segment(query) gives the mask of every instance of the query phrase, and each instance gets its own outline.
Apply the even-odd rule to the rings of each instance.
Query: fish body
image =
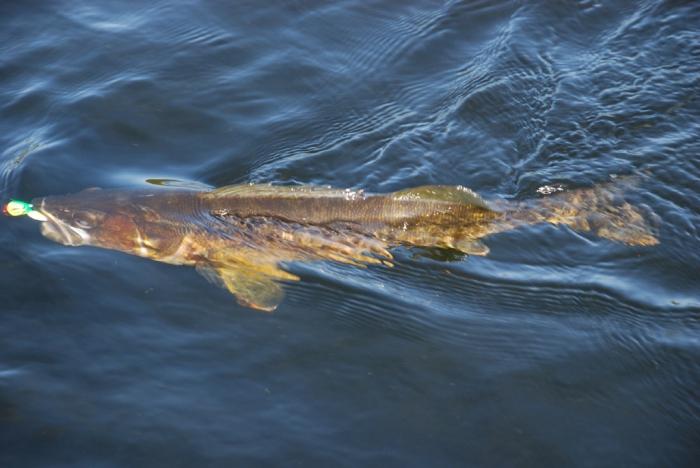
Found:
[[[474,255],[488,255],[488,248],[479,240],[489,235],[526,225],[541,223],[564,224],[580,230],[595,230],[599,235],[630,244],[651,245],[657,242],[641,213],[625,201],[613,203],[621,184],[574,191],[542,199],[521,202],[487,201],[469,189],[459,186],[424,186],[386,194],[368,194],[361,191],[309,186],[295,187],[243,184],[211,190],[192,190],[181,188],[163,188],[134,190],[90,189],[75,194],[37,198],[31,203],[46,219],[41,226],[42,235],[52,240],[70,246],[89,245],[116,250],[172,264],[193,266],[209,280],[229,290],[243,305],[262,310],[274,310],[282,299],[281,281],[297,281],[298,277],[284,270],[281,265],[291,261],[330,260],[357,265],[376,264],[392,265],[391,248],[398,245],[447,248]]]

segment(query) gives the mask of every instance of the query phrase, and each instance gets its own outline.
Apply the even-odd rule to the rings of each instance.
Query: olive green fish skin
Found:
[[[282,269],[279,264],[290,261],[331,260],[355,265],[392,264],[391,248],[398,245],[451,248],[467,254],[486,255],[489,249],[479,240],[489,235],[530,224],[544,223],[563,224],[579,230],[594,230],[598,235],[632,245],[653,245],[658,242],[640,212],[627,203],[612,200],[627,187],[619,183],[568,192],[526,202],[486,201],[464,187],[427,186],[386,194],[366,194],[362,191],[340,190],[322,187],[277,187],[266,185],[241,185],[206,191],[161,188],[149,190],[90,189],[71,195],[45,197],[33,200],[34,207],[49,219],[40,228],[47,238],[66,245],[88,245],[117,250],[167,263],[194,266],[208,279],[228,289],[244,305],[262,310],[273,310],[283,297],[278,281],[296,281],[298,277]]]

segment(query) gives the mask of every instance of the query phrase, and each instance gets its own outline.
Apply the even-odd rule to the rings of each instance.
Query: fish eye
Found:
[[[97,226],[101,222],[104,217],[104,214],[96,211],[88,210],[83,211],[78,211],[73,214],[73,221],[76,226],[83,229],[91,229]]]

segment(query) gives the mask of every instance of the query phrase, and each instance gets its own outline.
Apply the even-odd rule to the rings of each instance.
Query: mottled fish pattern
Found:
[[[590,188],[573,190],[524,201],[486,200],[471,190],[460,186],[423,186],[386,194],[371,194],[358,190],[346,190],[312,186],[234,185],[211,190],[191,190],[184,188],[162,188],[131,190],[89,189],[76,194],[38,198],[31,202],[46,218],[40,230],[48,239],[70,246],[89,245],[116,250],[172,264],[193,266],[206,278],[230,291],[242,305],[265,311],[275,310],[283,296],[281,282],[299,280],[297,276],[281,268],[285,262],[298,261],[329,260],[356,265],[379,264],[392,266],[391,248],[399,245],[453,249],[469,255],[487,255],[489,250],[481,239],[492,234],[538,223],[565,225],[580,231],[591,231],[599,236],[631,245],[653,245],[659,243],[641,210],[624,200],[623,193],[631,184],[628,178]]]

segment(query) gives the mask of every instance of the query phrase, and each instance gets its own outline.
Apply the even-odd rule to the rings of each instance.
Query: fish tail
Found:
[[[568,226],[575,230],[585,232],[589,231],[603,238],[631,245],[651,246],[660,243],[651,222],[657,219],[648,207],[631,205],[623,196],[629,191],[639,185],[641,176],[624,176],[593,187],[561,192],[539,199],[533,211],[537,221]]]

